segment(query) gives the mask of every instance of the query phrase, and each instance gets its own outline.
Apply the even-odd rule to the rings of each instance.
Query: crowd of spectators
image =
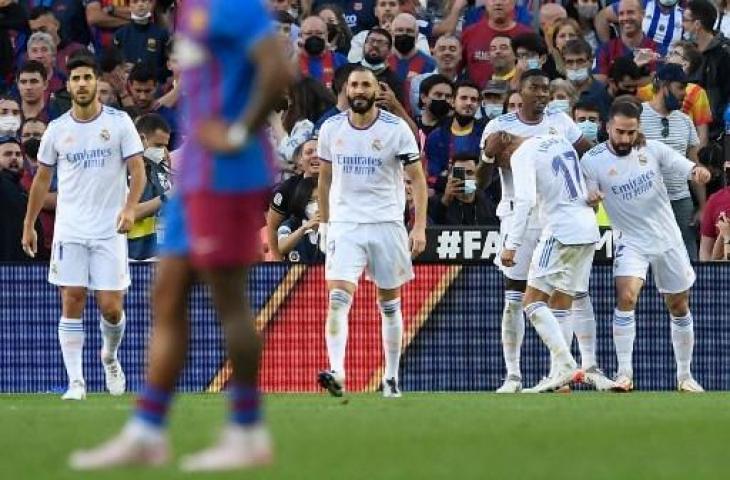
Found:
[[[269,118],[268,131],[278,170],[262,240],[262,255],[269,259],[302,262],[322,261],[317,245],[317,132],[326,119],[349,108],[344,84],[353,65],[361,65],[373,71],[382,86],[376,104],[407,120],[420,145],[429,187],[428,215],[430,225],[495,227],[499,221],[495,213],[501,195],[499,177],[477,180],[476,172],[480,159],[479,143],[485,124],[500,114],[520,111],[542,101],[534,92],[520,90],[519,76],[528,69],[542,69],[551,78],[548,107],[571,117],[590,142],[604,141],[607,114],[614,97],[631,93],[643,102],[643,135],[664,142],[692,160],[706,164],[715,175],[707,189],[696,188],[680,178],[664,178],[675,214],[691,257],[706,260],[723,258],[730,249],[730,191],[726,185],[730,170],[723,142],[730,85],[730,3],[725,0],[567,0],[551,2],[534,0],[267,0],[280,42],[300,77]],[[180,79],[174,45],[176,1],[171,0],[0,0],[0,261],[27,260],[20,248],[20,230],[28,191],[33,177],[39,140],[47,124],[70,108],[70,98],[65,89],[66,61],[77,51],[88,49],[96,55],[103,72],[97,85],[100,102],[129,112],[144,140],[148,183],[130,239],[130,257],[142,260],[151,258],[161,229],[155,218],[174,184],[175,150],[184,140],[178,129],[178,102],[187,92]],[[56,193],[52,187],[36,227],[47,257],[52,240]],[[403,219],[408,226],[413,216],[409,195]]]

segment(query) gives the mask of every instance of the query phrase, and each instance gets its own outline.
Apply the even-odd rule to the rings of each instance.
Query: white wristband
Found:
[[[230,145],[238,149],[243,147],[247,143],[249,135],[249,131],[248,128],[240,123],[235,123],[229,127],[227,133],[227,139]]]

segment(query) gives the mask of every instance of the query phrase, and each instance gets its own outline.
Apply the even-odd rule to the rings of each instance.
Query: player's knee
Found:
[[[617,305],[619,310],[624,311],[629,311],[634,310],[638,299],[638,293],[634,292],[629,289],[625,289],[617,292]]]
[[[63,293],[62,299],[63,303],[64,311],[71,311],[78,312],[82,311],[85,305],[86,301],[86,291],[83,289],[65,289]]]
[[[118,323],[121,319],[122,315],[122,305],[114,301],[108,301],[104,302],[99,302],[99,309],[104,319],[108,322],[114,324]]]
[[[682,293],[678,294],[674,294],[666,296],[666,301],[667,307],[671,315],[678,317],[682,317],[686,316],[689,312],[689,299],[687,293]]]

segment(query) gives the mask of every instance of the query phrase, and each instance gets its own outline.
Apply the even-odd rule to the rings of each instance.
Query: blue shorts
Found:
[[[172,194],[169,199],[162,208],[161,217],[162,237],[159,242],[158,251],[158,256],[187,256],[189,253],[189,242],[186,225],[182,196],[178,194]]]

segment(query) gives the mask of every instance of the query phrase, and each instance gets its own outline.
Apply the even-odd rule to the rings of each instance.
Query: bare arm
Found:
[[[409,235],[409,240],[411,253],[411,257],[415,258],[425,250],[426,244],[426,236],[425,232],[427,220],[428,192],[428,188],[426,178],[420,161],[416,161],[405,166],[405,170],[412,183],[412,189],[413,201],[415,209],[415,218],[413,226]]]
[[[320,164],[318,184],[318,200],[317,200],[320,218],[320,223],[329,223],[329,199],[332,177],[332,167],[330,162],[326,161],[322,161]]]
[[[721,235],[714,240],[712,248],[711,258],[706,260],[713,261],[722,261],[727,259],[724,242]]]
[[[705,261],[710,261],[716,258],[714,253],[717,247],[716,246],[718,242],[722,245],[721,236],[719,236],[716,238],[708,237],[703,235],[700,241],[699,260],[705,262]]]
[[[436,37],[444,35],[452,35],[456,29],[461,13],[467,4],[467,0],[455,0],[453,3],[449,12],[442,20],[433,27],[432,36]]]
[[[610,39],[610,25],[613,23],[617,23],[618,20],[612,6],[610,5],[598,12],[594,20],[594,26],[598,37],[602,44],[606,42]]]
[[[57,196],[57,192],[50,192],[44,197],[42,209],[44,211],[52,212],[56,210]]]
[[[115,15],[112,16],[103,11],[99,2],[95,2],[87,5],[85,10],[87,22],[90,26],[105,28],[116,28],[128,24],[130,20],[130,12],[128,7],[115,7]]]
[[[134,210],[135,214],[135,220],[137,221],[151,216],[155,214],[159,211],[162,206],[162,202],[160,197],[156,197],[147,201],[141,202],[136,205]]]
[[[709,129],[707,124],[702,125],[696,125],[695,128],[696,128],[700,143],[699,144],[699,148],[703,148],[708,144],[709,136]]]
[[[125,207],[133,210],[138,204],[146,184],[146,176],[144,162],[142,155],[135,155],[127,160],[127,169],[130,176],[129,191]]]
[[[300,227],[287,236],[278,239],[278,244],[277,246],[282,255],[285,255],[292,251],[305,235],[310,230],[316,229],[319,223],[318,218],[316,218],[303,223]]]
[[[580,157],[594,146],[593,143],[584,136],[580,136],[582,137],[574,144],[574,148],[575,148],[579,156]]]
[[[705,184],[702,184],[695,181],[690,181],[690,187],[695,196],[697,200],[698,206],[698,215],[701,215],[701,213],[704,209],[706,203],[707,197],[706,192],[706,188]],[[688,148],[687,153],[687,158],[696,164],[698,164],[698,153],[699,149],[696,145]],[[696,218],[696,221],[699,222],[699,218]]]
[[[277,230],[278,228],[284,220],[284,216],[270,207],[267,213],[266,231],[267,233],[267,241],[269,246],[269,250],[272,255],[274,261],[283,261],[282,251],[279,247],[279,242],[277,234]]]
[[[37,251],[37,235],[34,228],[35,223],[43,205],[45,197],[48,193],[53,175],[54,169],[41,163],[38,167],[38,169],[32,183],[26,209],[26,213],[23,224],[23,232],[21,242],[24,250],[30,257],[34,257]]]

